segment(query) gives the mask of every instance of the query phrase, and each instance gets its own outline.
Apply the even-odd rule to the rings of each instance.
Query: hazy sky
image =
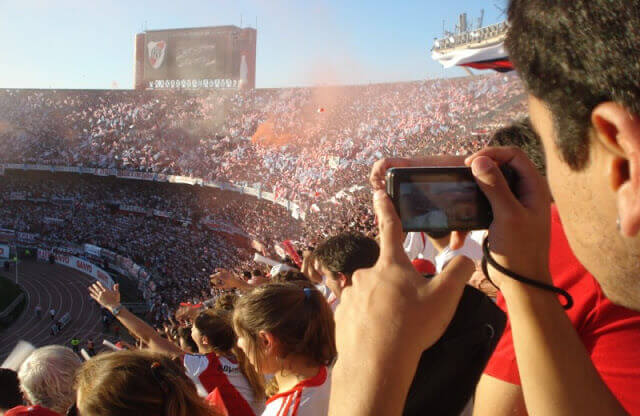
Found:
[[[481,8],[485,9],[485,25],[504,19],[495,4],[504,6],[505,1],[463,0],[370,1],[208,0],[153,1],[141,0],[87,1],[83,0],[0,0],[0,87],[15,88],[133,88],[133,36],[144,29],[161,29],[234,24],[247,26],[258,27],[256,81],[258,87],[302,86],[323,83],[343,84],[411,80],[465,74],[459,69],[443,71],[440,65],[430,59],[430,50],[434,37],[441,36],[443,19],[447,28],[452,30],[459,13],[466,12],[475,24]]]

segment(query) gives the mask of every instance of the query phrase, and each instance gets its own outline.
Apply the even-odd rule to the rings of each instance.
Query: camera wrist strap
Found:
[[[497,285],[494,284],[489,275],[488,270],[487,263],[489,264],[501,273],[515,280],[538,288],[544,290],[556,293],[565,299],[565,303],[561,305],[565,310],[570,309],[574,303],[572,296],[566,291],[555,286],[551,285],[535,280],[522,276],[500,265],[492,256],[490,251],[488,237],[485,237],[482,246],[483,250],[482,269],[489,282],[494,286],[499,289]]]

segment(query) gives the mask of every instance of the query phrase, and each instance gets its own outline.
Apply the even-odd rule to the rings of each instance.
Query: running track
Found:
[[[70,346],[69,340],[76,334],[82,342],[81,347],[84,347],[86,342],[89,337],[93,338],[96,349],[100,349],[103,337],[100,309],[96,302],[89,297],[88,287],[94,280],[90,277],[74,270],[63,266],[27,261],[19,263],[19,283],[25,291],[27,296],[27,303],[24,310],[18,319],[7,328],[0,332],[0,363],[5,359],[18,340],[25,340],[37,347],[53,344]],[[50,330],[53,323],[47,312],[52,308],[56,310],[56,321],[66,312],[70,312],[71,321],[57,336],[50,336]],[[15,272],[13,268],[8,272],[1,270],[1,275],[15,281]],[[38,304],[44,310],[41,320],[36,317],[34,310]]]

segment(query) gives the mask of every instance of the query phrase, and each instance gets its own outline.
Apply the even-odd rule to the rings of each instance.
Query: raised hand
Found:
[[[119,305],[120,305],[120,299],[119,284],[114,284],[113,289],[109,289],[104,286],[100,282],[96,282],[89,286],[89,292],[91,297],[103,307],[110,310]]]

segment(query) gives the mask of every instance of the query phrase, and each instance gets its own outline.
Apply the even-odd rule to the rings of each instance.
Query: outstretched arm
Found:
[[[160,336],[155,329],[121,305],[120,300],[119,284],[114,285],[113,290],[104,287],[100,282],[96,282],[89,287],[90,296],[103,307],[111,311],[118,320],[131,334],[139,339],[153,351],[162,352],[174,355],[185,354],[180,348],[170,341]]]

